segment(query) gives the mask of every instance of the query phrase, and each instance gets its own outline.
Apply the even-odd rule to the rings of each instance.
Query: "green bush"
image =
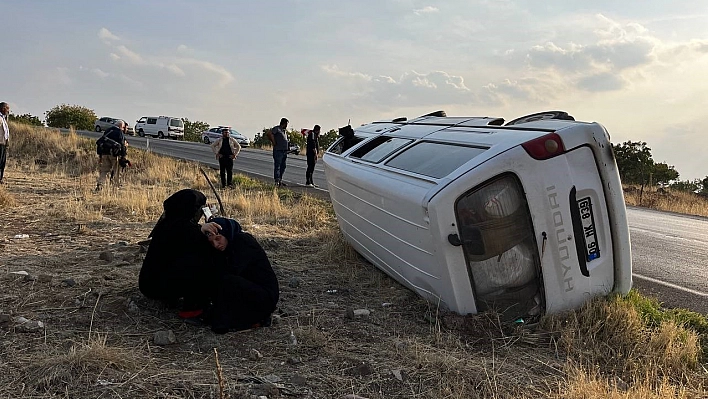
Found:
[[[64,128],[69,128],[73,127],[78,130],[93,130],[97,117],[94,111],[83,106],[62,104],[54,107],[45,113],[45,122],[49,127]]]
[[[202,142],[201,133],[209,128],[210,125],[208,123],[200,121],[190,121],[185,118],[184,121],[184,141]]]
[[[37,117],[28,113],[20,115],[16,115],[11,113],[8,117],[8,121],[14,121],[14,122],[26,124],[34,126],[43,126],[42,121]]]

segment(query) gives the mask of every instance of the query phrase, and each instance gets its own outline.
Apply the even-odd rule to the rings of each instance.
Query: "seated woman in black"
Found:
[[[238,223],[234,219],[216,218],[211,220],[222,227],[218,235],[207,231],[209,242],[218,252],[215,257],[219,275],[217,292],[214,298],[211,316],[212,330],[217,333],[242,330],[260,326],[267,326],[270,322],[270,316],[276,308],[279,297],[279,285],[271,264],[264,250],[252,235],[243,231]]]
[[[174,306],[180,298],[184,298],[182,317],[197,317],[209,304],[216,278],[216,272],[212,260],[212,250],[204,233],[218,233],[219,226],[213,223],[207,223],[201,226],[197,223],[202,215],[201,209],[207,202],[204,194],[196,190],[184,189],[173,194],[163,202],[163,213],[150,234],[151,241],[139,275],[139,289],[146,297],[165,301]]]

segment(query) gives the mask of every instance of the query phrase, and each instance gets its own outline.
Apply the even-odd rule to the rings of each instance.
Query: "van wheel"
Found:
[[[203,139],[203,142],[206,144],[210,144],[210,140],[209,138],[205,136]]]
[[[158,132],[158,137],[159,139],[163,139],[164,137],[164,136],[163,132],[159,131],[161,132]]]
[[[101,127],[99,126],[95,126],[95,131],[97,132],[101,132]]]
[[[144,137],[145,135],[143,129],[139,129],[138,134],[140,137]]]

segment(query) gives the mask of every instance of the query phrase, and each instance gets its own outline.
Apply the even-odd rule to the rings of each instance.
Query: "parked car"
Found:
[[[227,126],[220,126],[216,127],[213,127],[201,133],[202,140],[205,144],[209,144],[213,142],[222,136],[222,131],[225,127],[230,130],[230,135],[243,147],[249,147],[251,144],[250,139],[245,136],[234,129]]]
[[[616,293],[626,294],[632,286],[632,265],[628,225],[622,188],[607,129],[597,123],[577,122],[565,112],[555,111],[529,115],[503,125],[505,119],[482,117],[448,117],[441,111],[410,120],[404,118],[339,129],[342,136],[325,151],[324,166],[332,203],[343,235],[356,251],[381,270],[436,305],[463,314],[495,309],[507,320],[535,321],[542,315],[579,307],[592,297]]]
[[[104,131],[111,127],[115,125],[117,121],[123,121],[127,129],[127,134],[131,135],[135,135],[134,129],[125,120],[109,117],[103,117],[96,120],[94,126],[94,131],[99,132]]]
[[[288,145],[288,153],[296,155],[299,155],[300,153],[301,148],[299,145],[295,143],[289,142]]]
[[[184,124],[181,118],[165,116],[144,116],[137,121],[134,129],[140,137],[151,136],[161,138],[166,138],[183,139],[184,135]]]

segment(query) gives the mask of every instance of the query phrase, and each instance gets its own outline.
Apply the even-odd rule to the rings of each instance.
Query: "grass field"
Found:
[[[174,310],[144,298],[137,288],[137,278],[145,250],[137,243],[145,239],[160,214],[163,199],[187,186],[204,192],[213,204],[214,197],[195,163],[170,160],[131,148],[129,157],[133,163],[120,190],[110,187],[94,193],[97,172],[93,141],[69,134],[12,125],[13,139],[5,183],[0,189],[0,398],[246,398],[341,398],[349,394],[370,398],[708,398],[705,350],[708,344],[708,322],[704,316],[683,310],[663,309],[660,304],[633,291],[628,296],[596,299],[576,311],[546,317],[535,326],[506,325],[494,314],[462,316],[440,311],[362,260],[342,239],[330,203],[239,176],[237,189],[222,192],[227,215],[238,219],[259,241],[272,261],[281,286],[281,301],[272,327],[216,336],[207,328],[184,324]],[[154,344],[155,334],[170,330],[177,342],[163,346]],[[370,315],[351,318],[351,309],[369,309]],[[17,317],[44,323],[30,330]]]

